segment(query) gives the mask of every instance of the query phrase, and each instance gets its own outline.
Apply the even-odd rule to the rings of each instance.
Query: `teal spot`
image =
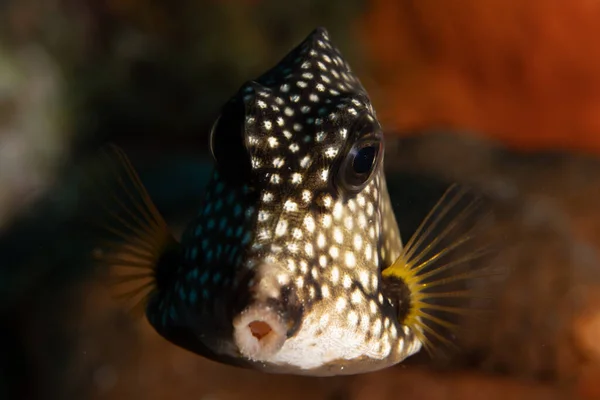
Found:
[[[242,206],[239,204],[237,204],[234,208],[234,215],[235,217],[239,217],[242,213]]]
[[[246,232],[246,233],[242,239],[242,244],[246,245],[247,244],[251,241],[252,236],[251,232]]]
[[[189,281],[195,278],[194,273],[197,270],[193,269],[195,270],[188,271],[186,275],[186,280]],[[178,283],[176,286],[176,291],[178,288]]]
[[[221,278],[221,274],[219,273],[215,273],[213,277],[213,283],[217,283],[219,282]]]
[[[240,237],[241,237],[243,232],[243,228],[244,227],[240,226],[236,229],[235,236],[239,238]]]
[[[205,284],[208,279],[209,275],[209,273],[208,271],[204,271],[200,278],[200,282],[202,285]]]
[[[215,191],[217,192],[215,193],[219,193],[223,191],[224,187],[224,183],[220,182],[216,185]]]
[[[197,247],[193,247],[191,251],[191,259],[194,260],[197,258],[198,253],[198,249]]]
[[[202,227],[201,225],[197,225],[196,229],[195,230],[195,236],[200,236],[202,233]]]
[[[185,301],[187,297],[183,287],[182,286],[179,290],[179,298],[180,296],[181,300],[184,300]]]
[[[232,204],[235,198],[234,194],[232,191],[227,197],[226,201],[227,201],[228,204]]]
[[[229,227],[226,232],[226,237],[231,238],[233,235],[233,228]]]
[[[213,219],[209,219],[209,221],[207,223],[207,228],[209,229],[213,229],[215,226],[215,220]]]
[[[298,64],[299,63],[303,60],[302,59],[301,57],[298,57],[294,59],[294,63]]]
[[[227,223],[227,219],[228,218],[224,217],[220,220],[219,227],[220,231],[223,231],[226,227]]]
[[[209,298],[209,293],[208,289],[203,289],[202,292],[202,296],[204,300],[205,298],[205,300]]]
[[[196,268],[192,270],[191,274],[194,279],[197,279],[199,273],[198,268]]]
[[[209,245],[209,240],[207,239],[205,239],[203,240],[201,245],[203,250],[207,250],[207,249]]]
[[[214,253],[212,249],[210,251],[209,249],[207,253],[206,254],[206,259],[207,261],[211,261],[213,257],[213,253]]]
[[[204,211],[204,215],[208,215],[211,211],[212,207],[212,203],[209,203],[205,206]]]
[[[304,142],[307,143],[311,141],[311,137],[307,135],[307,136],[304,137]]]
[[[219,201],[218,199],[215,205],[215,210],[218,211],[222,208],[223,204],[223,202],[220,198]]]
[[[321,115],[325,115],[327,112],[328,111],[326,107],[322,107],[318,110],[318,114]]]
[[[243,90],[247,93],[249,93],[253,92],[253,87],[249,86],[248,86]]]
[[[175,309],[174,306],[171,306],[169,310],[169,315],[172,320],[176,320],[177,318],[177,314]]]
[[[285,67],[282,71],[283,74],[287,74],[291,73],[292,69],[288,67],[286,69]]]
[[[189,298],[191,303],[195,303],[197,299],[197,293],[193,288],[190,292]]]
[[[314,123],[314,118],[310,117],[311,118],[307,118],[307,124],[311,125],[312,124]]]

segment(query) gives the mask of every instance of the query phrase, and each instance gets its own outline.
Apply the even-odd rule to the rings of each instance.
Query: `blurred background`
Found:
[[[451,0],[292,0],[182,0],[167,2],[152,0],[7,0],[0,3],[0,349],[0,399],[239,399],[243,398],[390,399],[600,398],[600,304],[599,285],[600,211],[600,58],[595,53],[600,35],[600,1],[490,0],[483,2]],[[199,205],[211,165],[207,149],[207,133],[222,104],[242,85],[276,63],[317,26],[325,26],[369,92],[387,135],[387,174],[403,237],[407,238],[451,181],[470,185],[489,198],[495,218],[489,230],[507,246],[495,261],[515,271],[495,295],[497,308],[491,323],[470,325],[462,339],[464,352],[441,364],[420,355],[386,371],[353,377],[309,378],[268,375],[217,365],[164,342],[144,321],[131,319],[108,294],[86,262],[84,230],[76,219],[78,196],[74,183],[79,168],[103,142],[114,141],[128,153],[161,212],[178,233]]]

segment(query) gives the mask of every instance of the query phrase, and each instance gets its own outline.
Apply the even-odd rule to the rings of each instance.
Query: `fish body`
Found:
[[[420,320],[423,315],[410,311],[411,296],[410,273],[393,273],[403,267],[397,265],[387,275],[382,272],[402,258],[403,246],[387,189],[383,166],[384,140],[381,127],[365,89],[330,40],[327,30],[318,28],[267,73],[244,84],[224,107],[212,130],[210,145],[216,165],[199,211],[187,227],[180,244],[167,234],[167,227],[145,193],[140,208],[148,211],[138,219],[152,221],[128,237],[127,248],[138,266],[148,265],[151,281],[143,298],[147,318],[158,333],[173,343],[215,361],[272,372],[322,376],[368,372],[394,365],[419,351],[426,341]],[[114,253],[104,252],[104,261],[115,263]],[[132,252],[145,243],[148,253]],[[134,186],[144,192],[139,180]],[[413,322],[405,324],[408,314]],[[130,167],[129,177],[136,177]]]

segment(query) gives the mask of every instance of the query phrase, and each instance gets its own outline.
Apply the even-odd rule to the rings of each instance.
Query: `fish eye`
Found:
[[[360,114],[348,130],[353,133],[350,135],[346,144],[346,149],[342,153],[341,159],[337,161],[337,173],[332,176],[333,184],[337,189],[345,192],[351,195],[356,194],[365,188],[382,162],[384,145],[383,137],[381,127],[376,119],[366,112]]]
[[[361,175],[369,173],[373,167],[378,151],[375,145],[368,145],[361,148],[356,152],[353,163],[353,168],[355,173]]]
[[[383,143],[381,139],[373,137],[358,142],[352,147],[341,164],[338,174],[338,183],[346,191],[352,193],[358,193],[367,185],[380,162],[383,151]]]
[[[217,167],[219,174],[226,180],[233,182],[245,182],[249,179],[251,170],[251,164],[250,159],[245,142],[245,131],[244,127],[245,111],[244,105],[240,101],[232,100],[224,105],[219,116],[213,125],[210,134],[210,150]]]

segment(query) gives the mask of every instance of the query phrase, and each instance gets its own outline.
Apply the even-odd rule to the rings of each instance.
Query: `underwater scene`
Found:
[[[498,0],[482,2],[414,0],[176,0],[44,1],[8,0],[0,4],[0,317],[0,399],[154,400],[315,399],[346,400],[379,399],[600,399],[600,58],[593,52],[600,29],[600,4],[583,0],[569,2]]]

